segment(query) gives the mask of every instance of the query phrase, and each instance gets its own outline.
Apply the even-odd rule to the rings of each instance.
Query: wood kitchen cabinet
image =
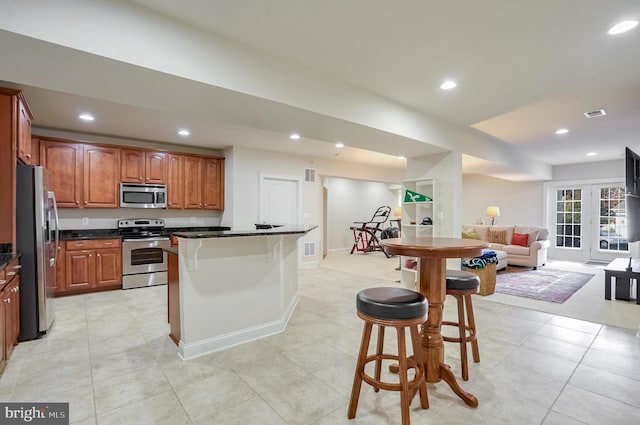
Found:
[[[119,190],[118,181],[120,165],[120,149],[104,146],[84,145],[83,161],[84,165],[83,182],[83,206],[95,208],[117,208],[119,205]]]
[[[14,346],[18,344],[18,338],[20,331],[20,287],[19,270],[20,266],[17,259],[13,259],[0,273],[0,343],[2,344],[0,350],[0,372],[3,370]]]
[[[184,208],[185,200],[184,196],[185,192],[184,167],[184,156],[180,155],[170,154],[168,158],[168,170],[167,193],[167,208]]]
[[[63,293],[66,294],[101,289],[112,289],[121,287],[122,279],[121,239],[101,239],[99,240],[88,240],[66,241],[65,246],[65,276]]]
[[[32,152],[31,129],[31,125],[33,117],[23,97],[19,96],[17,100],[18,117],[17,152],[17,156],[26,164],[32,164]]]
[[[30,164],[31,114],[21,91],[0,87],[0,214],[0,243],[8,243],[15,247],[16,242],[15,235],[16,182],[16,169],[17,159]]]
[[[55,194],[58,207],[81,207],[82,195],[83,165],[83,145],[79,143],[70,143],[45,139],[41,139],[40,148],[40,159],[41,163],[49,172],[50,185]]]
[[[184,159],[184,192],[185,194],[184,209],[202,209],[202,171],[203,161],[201,157],[185,156]]]
[[[205,158],[203,161],[203,179],[202,183],[203,199],[203,209],[223,210],[224,206],[223,188],[224,186],[223,160],[218,158]]]
[[[40,162],[49,171],[50,185],[55,194],[58,207],[77,208],[117,208],[119,204],[119,189],[118,185],[120,157],[118,148],[107,146],[72,143],[40,138]]]
[[[212,209],[216,210],[223,209],[224,195],[224,160],[220,158],[200,157],[188,155],[184,157],[184,192],[185,196],[184,209]]]
[[[168,154],[160,152],[156,152],[134,149],[120,149],[121,167],[120,182],[152,184],[165,184],[167,181],[167,170]]]

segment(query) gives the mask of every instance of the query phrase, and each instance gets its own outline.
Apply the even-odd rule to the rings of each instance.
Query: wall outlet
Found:
[[[190,217],[190,221],[191,223],[195,223],[196,222],[196,218],[194,217]]]
[[[82,217],[82,225],[85,226],[89,224],[89,218],[87,217]]]

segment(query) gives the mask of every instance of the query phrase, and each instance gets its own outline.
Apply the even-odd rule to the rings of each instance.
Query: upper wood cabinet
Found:
[[[39,162],[49,170],[50,185],[55,192],[59,208],[119,208],[119,182],[147,184],[167,184],[167,207],[173,209],[203,209],[222,210],[224,206],[224,158],[164,152],[148,151],[141,149],[73,142],[44,137],[33,138],[33,146],[40,145]]]
[[[117,208],[119,204],[119,191],[118,187],[119,171],[119,149],[106,146],[98,146],[79,143],[72,143],[50,140],[42,138],[40,145],[40,159],[42,164],[49,172],[50,185],[55,194],[58,207]]]
[[[15,248],[16,241],[15,234],[16,180],[16,169],[17,159],[30,164],[31,122],[31,114],[21,92],[17,90],[0,87],[0,214],[0,243],[10,243]],[[28,146],[24,145],[28,141]]]
[[[20,96],[18,99],[18,103],[17,107],[18,111],[18,124],[17,157],[27,164],[32,164],[31,129],[32,116],[23,98]]]
[[[117,208],[119,205],[119,186],[118,186],[120,150],[116,148],[102,146],[84,145],[83,206],[97,208]]]
[[[150,184],[163,184],[167,183],[167,166],[168,154],[157,152],[145,152],[145,183]]]
[[[81,207],[82,195],[83,165],[83,145],[79,143],[72,143],[41,139],[40,148],[40,159],[41,163],[49,172],[49,176],[50,186],[55,194],[58,207]]]
[[[210,209],[221,210],[224,206],[223,188],[224,186],[223,160],[218,158],[207,158],[203,160],[203,190],[203,209]]]
[[[189,209],[201,209],[203,205],[202,199],[203,161],[202,157],[186,156],[184,158],[184,185],[185,197],[184,208]]]
[[[167,208],[184,208],[184,185],[184,156],[180,155],[170,154],[168,160],[167,200]]]
[[[167,159],[168,155],[166,153],[146,151],[135,149],[120,149],[121,167],[120,182],[134,183],[157,184],[165,184],[167,181]]]

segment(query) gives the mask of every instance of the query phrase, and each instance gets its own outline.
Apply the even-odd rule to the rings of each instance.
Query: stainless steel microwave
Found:
[[[140,184],[120,183],[120,207],[127,208],[166,208],[167,204],[166,193],[166,185]]]

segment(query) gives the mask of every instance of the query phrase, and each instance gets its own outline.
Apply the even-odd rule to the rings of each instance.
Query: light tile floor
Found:
[[[78,296],[57,299],[57,321],[47,338],[18,345],[0,381],[0,401],[67,401],[71,403],[71,424],[96,424],[261,424],[400,424],[398,393],[374,392],[364,384],[356,419],[348,421],[346,414],[362,324],[355,314],[355,293],[365,287],[396,284],[394,272],[369,278],[361,269],[349,273],[323,266],[300,272],[300,301],[285,333],[186,362],[177,358],[175,345],[167,337],[165,286]],[[632,330],[579,320],[490,301],[475,296],[474,304],[478,325],[481,363],[470,363],[470,379],[462,386],[479,397],[480,407],[472,410],[462,403],[444,383],[428,385],[430,409],[421,411],[418,400],[413,401],[411,417],[414,424],[640,424],[640,341]],[[459,376],[459,355],[457,345],[446,345],[446,360]],[[393,350],[395,335],[390,330],[385,347]],[[455,316],[455,304],[447,304],[444,316]]]

